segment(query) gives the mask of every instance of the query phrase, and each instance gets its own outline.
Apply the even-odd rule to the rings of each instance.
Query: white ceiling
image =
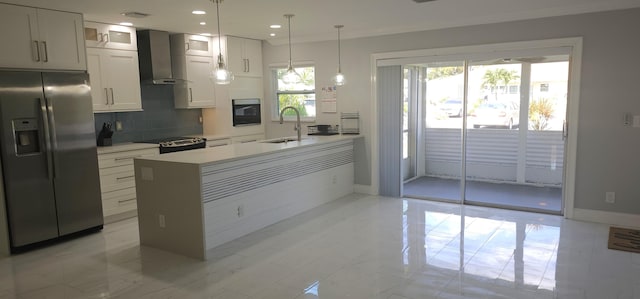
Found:
[[[640,0],[441,0],[419,4],[409,0],[226,0],[220,4],[222,35],[233,35],[266,40],[274,44],[286,43],[287,31],[285,13],[296,14],[292,21],[292,42],[330,40],[336,38],[335,24],[346,25],[340,32],[343,39],[480,24],[600,11],[640,7]],[[149,28],[174,32],[197,33],[216,33],[215,3],[210,0],[0,0],[3,2],[83,13],[86,20],[110,23],[131,22],[138,28]],[[150,14],[147,18],[139,19],[127,18],[120,14],[126,11],[135,11]],[[197,16],[190,13],[195,9],[207,11],[205,16]],[[282,30],[269,29],[270,24],[283,24]],[[199,21],[207,21],[207,26],[198,25]],[[268,35],[272,32],[278,34],[275,38]]]

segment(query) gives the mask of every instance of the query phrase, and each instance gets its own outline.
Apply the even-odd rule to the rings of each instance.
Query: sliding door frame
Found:
[[[378,118],[377,80],[376,76],[378,66],[393,65],[402,65],[433,60],[441,61],[464,60],[479,54],[489,55],[495,52],[516,52],[516,53],[549,49],[554,48],[569,48],[569,83],[567,101],[567,121],[568,127],[566,133],[567,142],[565,152],[564,185],[562,198],[564,209],[563,213],[566,218],[573,218],[574,213],[575,179],[577,148],[577,142],[580,90],[580,79],[582,55],[582,38],[578,37],[529,41],[442,48],[393,52],[372,54],[370,59],[372,78],[371,91],[373,103],[371,107],[371,115]],[[379,119],[372,121],[371,147],[372,157],[372,190],[379,190],[380,183],[379,178],[380,170],[379,141],[378,137],[379,131]],[[385,157],[385,159],[397,158],[398,163],[401,163],[401,156],[399,157]]]

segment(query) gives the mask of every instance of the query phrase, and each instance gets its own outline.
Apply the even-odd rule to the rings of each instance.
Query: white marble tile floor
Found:
[[[265,298],[281,299],[326,298],[383,298],[387,299],[448,298],[585,298],[640,298],[640,255],[607,249],[608,226],[567,220],[557,216],[424,201],[353,194],[210,250],[209,261],[197,260],[139,245],[136,218],[107,225],[102,232],[22,254],[0,259],[0,298],[205,298],[242,299]]]

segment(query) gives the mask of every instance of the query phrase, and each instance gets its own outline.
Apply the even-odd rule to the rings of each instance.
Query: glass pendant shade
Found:
[[[332,79],[333,83],[337,86],[341,86],[345,84],[345,77],[339,70],[334,77]]]
[[[285,74],[283,75],[282,79],[285,84],[295,84],[300,82],[301,81],[301,77],[300,76],[290,64]]]
[[[234,78],[233,74],[227,69],[226,68],[221,54],[219,54],[218,58],[218,62],[216,67],[213,71],[212,74],[212,78],[215,84],[224,85],[230,84],[231,82]]]

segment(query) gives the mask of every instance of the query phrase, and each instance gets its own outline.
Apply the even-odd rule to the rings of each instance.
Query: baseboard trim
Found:
[[[602,223],[612,225],[631,228],[640,228],[640,215],[621,213],[609,212],[575,208],[573,212],[573,217],[570,219],[582,221]]]
[[[363,185],[355,184],[354,187],[354,192],[357,193],[371,195],[378,195],[376,191],[375,193],[373,190],[373,187],[370,185]]]
[[[104,217],[104,224],[108,224],[116,222],[135,217],[137,217],[137,210],[131,210],[133,211],[129,211]]]

